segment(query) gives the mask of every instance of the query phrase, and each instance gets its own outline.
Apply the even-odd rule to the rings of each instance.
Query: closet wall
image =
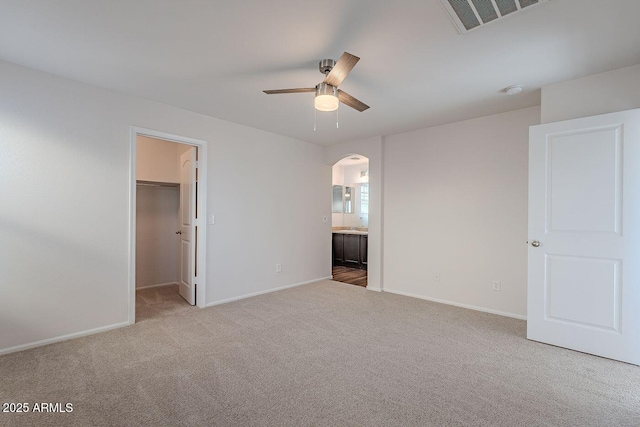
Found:
[[[175,233],[178,228],[179,192],[179,159],[181,154],[190,148],[190,146],[146,137],[137,137],[137,179],[138,183],[136,193],[136,288],[141,288],[178,282],[179,276],[179,238]]]
[[[178,283],[178,236],[174,233],[177,229],[179,201],[179,186],[151,186],[138,184],[136,194],[137,199],[136,210],[137,214],[136,229],[136,288],[140,288],[169,283]]]

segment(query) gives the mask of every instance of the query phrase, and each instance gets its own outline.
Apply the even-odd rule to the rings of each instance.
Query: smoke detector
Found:
[[[521,93],[523,90],[523,86],[521,85],[512,85],[502,90],[508,95],[513,95]]]
[[[440,0],[445,9],[448,13],[460,33],[463,34],[503,18],[517,13],[536,5],[548,2],[550,0]]]

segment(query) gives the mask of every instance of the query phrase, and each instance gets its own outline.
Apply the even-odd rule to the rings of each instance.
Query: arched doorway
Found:
[[[382,156],[384,137],[374,137],[366,139],[347,142],[325,147],[325,164],[331,167],[341,159],[355,154],[366,156],[369,160],[369,194],[370,192],[368,227],[368,262],[367,266],[368,274],[367,290],[383,291],[382,269],[383,263],[383,192],[382,177],[383,171]],[[332,190],[327,187],[327,194]]]
[[[332,167],[332,270],[333,280],[354,285],[366,287],[368,283],[367,271],[368,267],[368,235],[369,213],[369,160],[366,156],[354,154],[347,156],[335,163]]]

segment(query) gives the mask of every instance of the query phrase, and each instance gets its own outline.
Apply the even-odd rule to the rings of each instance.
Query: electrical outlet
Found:
[[[436,273],[434,273],[433,280],[437,282],[440,282],[440,273],[438,272]]]
[[[328,223],[328,218],[327,216],[323,216],[322,219],[323,223]]]
[[[501,281],[499,280],[494,280],[492,286],[493,291],[501,291]]]
[[[276,264],[275,270],[277,274],[278,273],[282,271],[282,267],[281,264]]]
[[[216,224],[215,223],[215,219],[214,215],[210,215],[209,217],[209,221],[208,221],[210,225]]]

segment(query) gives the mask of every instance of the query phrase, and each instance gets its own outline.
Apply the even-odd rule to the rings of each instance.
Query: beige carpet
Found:
[[[184,314],[194,309],[194,307],[188,304],[179,294],[179,286],[175,284],[165,286],[141,289],[136,291],[136,322],[141,322],[150,319],[179,314]]]
[[[167,316],[167,309],[130,327],[0,357],[0,402],[73,402],[73,413],[0,414],[0,425],[151,426],[401,426],[640,426],[640,368],[633,366],[525,340],[525,322],[390,294],[372,292],[356,286],[326,281],[206,309],[182,308]]]

